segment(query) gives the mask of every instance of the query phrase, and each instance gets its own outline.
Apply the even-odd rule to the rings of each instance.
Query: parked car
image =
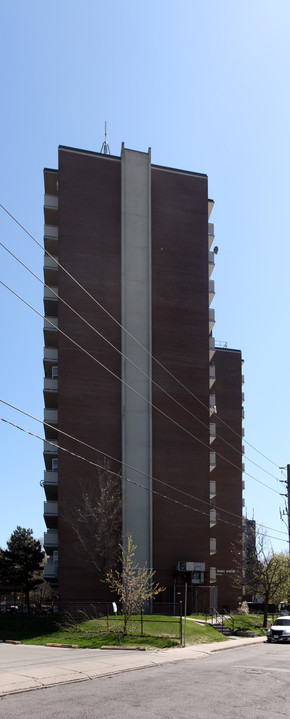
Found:
[[[285,616],[281,616],[276,619],[267,632],[267,642],[285,642],[290,641],[290,617]]]

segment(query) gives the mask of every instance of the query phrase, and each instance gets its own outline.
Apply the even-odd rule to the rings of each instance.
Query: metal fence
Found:
[[[173,604],[167,603],[155,603],[149,604],[139,614],[131,616],[127,623],[127,633],[143,637],[148,635],[148,629],[150,623],[150,635],[166,637],[179,640],[182,644],[182,602]],[[85,602],[67,601],[58,604],[58,617],[66,624],[73,623],[77,624],[92,620],[95,620],[92,625],[92,633],[105,633],[116,632],[116,614],[119,627],[122,631],[124,621],[124,617],[121,604],[114,604],[118,611],[115,615],[112,602],[101,602],[97,601]]]

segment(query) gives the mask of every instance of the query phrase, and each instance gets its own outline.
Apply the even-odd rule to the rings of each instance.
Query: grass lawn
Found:
[[[261,614],[254,615],[253,613],[248,615],[231,615],[234,622],[234,631],[255,631],[256,636],[264,636],[267,630],[263,628],[263,615]],[[269,615],[268,622],[268,627],[272,622],[272,615]],[[233,622],[225,620],[225,624],[231,627]]]
[[[79,622],[78,624],[67,624],[57,616],[19,615],[0,614],[0,640],[17,640],[26,644],[43,645],[50,643],[76,644],[80,647],[93,648],[98,648],[104,645],[118,645],[119,643],[115,617],[109,617],[108,625],[106,620],[93,619]],[[158,615],[150,616],[146,615],[143,620],[143,636],[141,636],[140,618],[130,620],[127,637],[121,637],[121,645],[126,646],[141,646],[161,648],[180,646],[179,631],[179,620],[176,616],[168,618]],[[193,621],[188,620],[186,624],[186,644],[226,641],[226,638],[217,633],[211,626],[197,624]],[[122,618],[121,616],[117,618],[122,632]]]

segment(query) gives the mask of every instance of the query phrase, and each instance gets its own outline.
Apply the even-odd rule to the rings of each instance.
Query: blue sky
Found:
[[[289,357],[289,314],[288,281],[290,255],[287,210],[290,159],[289,132],[290,5],[282,0],[234,0],[209,0],[205,3],[194,0],[147,0],[146,4],[134,1],[53,0],[49,3],[11,0],[0,7],[1,100],[0,127],[1,159],[0,200],[41,242],[43,234],[43,167],[57,167],[57,147],[61,144],[99,151],[104,138],[104,121],[108,121],[108,138],[112,154],[119,154],[122,140],[128,148],[146,151],[151,145],[152,162],[209,174],[209,196],[216,200],[212,218],[219,252],[214,273],[216,322],[214,336],[232,348],[241,348],[245,362],[245,439],[279,466],[290,462],[286,365]],[[1,356],[1,398],[41,418],[43,414],[42,321],[0,286],[2,343]],[[37,538],[45,530],[42,518],[43,491],[39,485],[43,475],[42,443],[1,422],[0,547],[4,545],[17,524],[32,528]],[[288,549],[278,530],[287,531],[278,514],[284,500],[276,492],[284,491],[279,470],[245,444],[247,456],[262,466],[256,467],[246,460],[246,471],[270,486],[272,490],[245,475],[247,515],[272,528],[273,544],[276,550]],[[1,241],[42,277],[43,254],[1,210],[0,215]],[[42,312],[42,288],[1,249],[1,279]],[[2,406],[0,415],[42,435],[41,427]]]

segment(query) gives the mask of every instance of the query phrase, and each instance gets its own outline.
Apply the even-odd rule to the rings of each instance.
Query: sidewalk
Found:
[[[234,638],[222,643],[202,644],[170,649],[141,651],[130,651],[116,650],[55,648],[41,646],[0,644],[0,696],[73,682],[87,681],[93,679],[118,673],[126,672],[184,660],[201,658],[214,652],[228,650],[238,647],[265,642],[265,637],[245,638]]]

